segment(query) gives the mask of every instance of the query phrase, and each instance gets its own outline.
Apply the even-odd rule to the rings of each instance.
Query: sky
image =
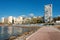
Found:
[[[0,0],[0,19],[2,17],[15,16],[15,17],[20,16],[27,16],[31,15],[38,16],[44,16],[44,5],[50,4],[54,5],[53,6],[52,10],[53,9],[52,11],[53,17],[58,16],[60,15],[60,0]]]

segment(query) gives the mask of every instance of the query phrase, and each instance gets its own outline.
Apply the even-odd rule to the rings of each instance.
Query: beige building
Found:
[[[2,17],[2,23],[8,23],[8,18],[6,18]]]
[[[7,24],[8,24],[8,18],[4,18],[4,23]]]
[[[29,24],[31,22],[31,18],[27,17],[28,18],[24,18],[23,23],[24,24]]]
[[[19,16],[20,17],[16,18],[16,24],[22,24],[23,20],[23,17]]]

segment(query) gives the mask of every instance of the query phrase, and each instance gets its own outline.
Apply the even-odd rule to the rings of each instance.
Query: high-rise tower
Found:
[[[49,5],[45,5],[45,13],[44,18],[45,16],[44,20],[45,18],[45,22],[51,22],[52,20],[52,4],[47,4]]]

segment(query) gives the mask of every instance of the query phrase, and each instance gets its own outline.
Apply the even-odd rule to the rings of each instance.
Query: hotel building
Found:
[[[45,5],[45,13],[44,18],[45,22],[51,22],[52,20],[52,4],[47,4],[49,5]]]

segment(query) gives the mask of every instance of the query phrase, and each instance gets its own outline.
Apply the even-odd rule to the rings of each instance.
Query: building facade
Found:
[[[11,17],[10,15],[8,18],[8,23],[11,24],[13,19],[12,15]]]
[[[23,17],[19,16],[20,17],[16,18],[16,24],[22,24],[23,20]]]
[[[4,23],[4,17],[2,17],[2,23]]]
[[[47,4],[49,5],[45,5],[45,13],[44,18],[45,22],[51,22],[52,20],[52,4]]]

